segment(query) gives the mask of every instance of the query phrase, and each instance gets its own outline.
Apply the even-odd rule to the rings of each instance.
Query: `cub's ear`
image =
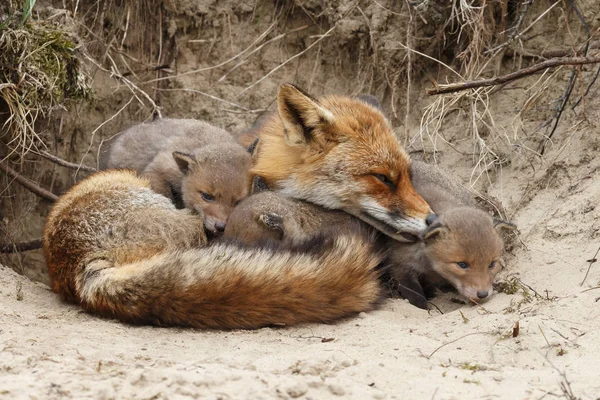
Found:
[[[271,213],[263,213],[258,218],[261,223],[269,229],[275,232],[279,241],[283,238],[284,230],[283,218],[277,214]]]
[[[357,96],[357,100],[358,99],[372,106],[380,111],[383,111],[380,103],[377,97],[372,95],[366,94],[361,94]]]
[[[174,151],[172,154],[174,159],[176,162],[181,172],[188,174],[193,167],[198,164],[193,155],[177,151]]]
[[[425,242],[442,238],[448,234],[449,232],[448,228],[447,228],[440,223],[434,223],[434,224],[430,226],[429,230],[423,235],[423,239]]]
[[[255,194],[269,190],[269,188],[265,180],[261,177],[257,175],[255,176],[254,176],[252,180],[252,184],[250,194]]]
[[[333,114],[315,99],[297,87],[291,84],[284,84],[280,86],[277,99],[279,115],[283,123],[285,131],[285,142],[291,145],[304,145],[310,142],[314,139],[313,134],[314,129],[319,125],[333,122],[334,118]]]
[[[248,146],[247,151],[251,154],[249,155],[254,156],[256,150],[259,142],[259,138],[257,138]]]
[[[509,231],[516,230],[517,226],[514,224],[510,222],[504,220],[498,219],[494,219],[494,228],[499,232],[501,232],[505,230]]]

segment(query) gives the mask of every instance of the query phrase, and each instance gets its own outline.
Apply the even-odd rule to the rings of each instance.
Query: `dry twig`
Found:
[[[580,286],[583,286],[588,276],[590,271],[593,264],[593,263],[597,261],[597,256],[600,251],[600,247],[599,246],[595,254],[589,261],[589,265],[585,275],[581,283],[580,282]]]
[[[38,154],[58,165],[68,168],[77,170],[81,170],[89,172],[94,172],[98,171],[94,168],[80,164],[69,162],[58,157],[53,155],[46,151],[43,151]]]
[[[42,239],[37,239],[25,242],[2,244],[0,244],[0,253],[15,253],[28,251],[38,249],[42,247]]]
[[[444,347],[448,345],[456,342],[466,337],[475,335],[484,334],[491,334],[488,332],[474,332],[462,336],[458,338],[451,341],[445,343],[438,347],[434,350],[428,355],[422,355],[426,358],[429,359],[439,350]]]
[[[576,57],[554,58],[514,72],[498,77],[493,78],[447,84],[443,84],[426,90],[428,95],[436,95],[456,92],[469,89],[493,86],[506,83],[526,77],[547,69],[565,65],[576,65],[595,64],[600,63],[600,56],[594,56],[590,57]]]
[[[21,175],[10,167],[5,163],[0,163],[0,170],[4,171],[7,175],[13,178],[16,182],[20,184],[33,193],[49,201],[54,202],[58,200],[58,196],[47,190],[40,187],[36,183],[25,177]]]

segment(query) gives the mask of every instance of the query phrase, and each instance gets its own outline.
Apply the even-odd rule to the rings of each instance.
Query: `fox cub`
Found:
[[[248,244],[269,240],[281,241],[288,244],[298,244],[324,231],[332,229],[341,233],[352,230],[354,226],[362,226],[365,235],[374,235],[375,229],[345,212],[337,210],[328,210],[315,204],[287,197],[267,190],[267,186],[259,178],[255,177],[251,195],[245,199],[233,210],[223,236],[227,238],[234,238]]]
[[[228,217],[235,204],[246,196],[251,162],[250,154],[227,132],[203,121],[188,119],[158,119],[152,122],[136,125],[124,131],[112,140],[109,149],[101,158],[101,169],[122,168],[133,169],[149,180],[153,190],[169,198],[180,208],[189,208],[204,216],[204,223],[207,230],[212,233],[219,233],[223,231]]]
[[[379,282],[379,266],[386,255],[374,243],[374,236],[356,224],[340,234],[332,230],[307,237],[293,245],[274,243],[246,245],[237,242],[218,240],[208,246],[200,216],[186,209],[177,209],[168,199],[152,191],[149,180],[137,176],[133,171],[111,170],[97,173],[80,182],[58,200],[50,212],[45,225],[43,246],[53,290],[66,300],[81,306],[88,312],[130,323],[222,329],[249,329],[272,325],[286,325],[313,322],[328,322],[373,308],[380,300],[382,292]]]
[[[412,244],[395,242],[390,247],[391,276],[396,280],[400,294],[417,307],[427,308],[427,298],[432,296],[436,288],[450,284],[463,296],[476,303],[486,300],[493,292],[492,284],[501,267],[498,260],[504,248],[500,231],[516,229],[515,225],[505,221],[495,220],[485,212],[478,209],[469,191],[445,174],[437,167],[420,162],[412,162],[412,175],[415,188],[431,206],[438,217],[419,242]]]
[[[388,276],[393,278],[399,293],[417,307],[427,308],[427,299],[432,297],[437,288],[451,285],[467,298],[477,302],[487,299],[492,294],[492,283],[500,268],[498,261],[503,249],[503,243],[499,231],[515,229],[514,225],[504,221],[493,220],[488,214],[478,209],[469,191],[454,181],[435,166],[415,161],[411,165],[412,179],[416,189],[439,215],[421,240],[413,243],[402,243],[392,239],[378,239],[387,243],[389,255],[386,261]],[[266,191],[267,186],[255,177],[253,191],[261,193],[250,195],[234,209],[224,235],[250,243],[266,239],[278,240],[288,243],[300,241],[324,229],[336,229],[343,233],[354,218],[344,212],[325,209],[319,206]]]

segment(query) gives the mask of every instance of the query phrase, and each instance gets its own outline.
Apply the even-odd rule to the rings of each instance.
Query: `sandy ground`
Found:
[[[130,326],[85,314],[76,307],[60,302],[47,286],[32,282],[7,268],[0,268],[0,398],[107,398],[157,399],[188,398],[228,399],[419,398],[435,399],[498,398],[537,399],[554,397],[596,399],[600,397],[600,288],[600,266],[594,263],[584,285],[580,285],[598,245],[600,185],[600,161],[590,156],[595,152],[589,131],[582,130],[533,174],[515,164],[487,191],[500,197],[520,228],[521,241],[506,258],[507,266],[499,278],[501,282],[521,281],[513,294],[497,293],[483,308],[452,303],[450,293],[434,300],[442,312],[420,310],[399,299],[389,299],[380,309],[333,325],[317,325],[249,331],[217,332]],[[519,321],[519,336],[513,337],[513,327]]]

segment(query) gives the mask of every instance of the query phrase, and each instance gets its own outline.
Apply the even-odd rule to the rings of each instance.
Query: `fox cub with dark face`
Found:
[[[224,238],[234,238],[248,244],[258,243],[267,240],[281,241],[288,244],[298,244],[322,232],[329,230],[334,230],[341,233],[352,230],[354,226],[361,226],[366,235],[374,235],[375,229],[345,212],[338,210],[329,210],[312,203],[287,197],[277,193],[266,190],[266,186],[258,190],[255,185],[252,190],[253,194],[242,201],[233,211],[224,233]]]
[[[495,220],[485,212],[478,209],[469,191],[444,173],[437,167],[420,162],[412,162],[412,171],[413,183],[416,189],[431,206],[438,217],[419,242],[412,244],[398,243],[390,243],[391,276],[396,280],[400,294],[413,304],[421,308],[427,308],[427,298],[431,297],[435,289],[449,283],[462,295],[471,301],[476,303],[487,300],[493,291],[492,285],[496,275],[501,268],[499,260],[504,248],[500,231],[516,229],[515,225],[505,221]]]
[[[110,147],[101,158],[101,169],[120,168],[133,169],[149,180],[153,190],[169,198],[180,208],[186,207],[204,216],[205,226],[209,232],[216,233],[223,231],[228,217],[235,204],[246,196],[251,162],[250,155],[228,132],[202,121],[187,119],[158,119],[152,122],[136,125],[124,131],[111,140]]]

